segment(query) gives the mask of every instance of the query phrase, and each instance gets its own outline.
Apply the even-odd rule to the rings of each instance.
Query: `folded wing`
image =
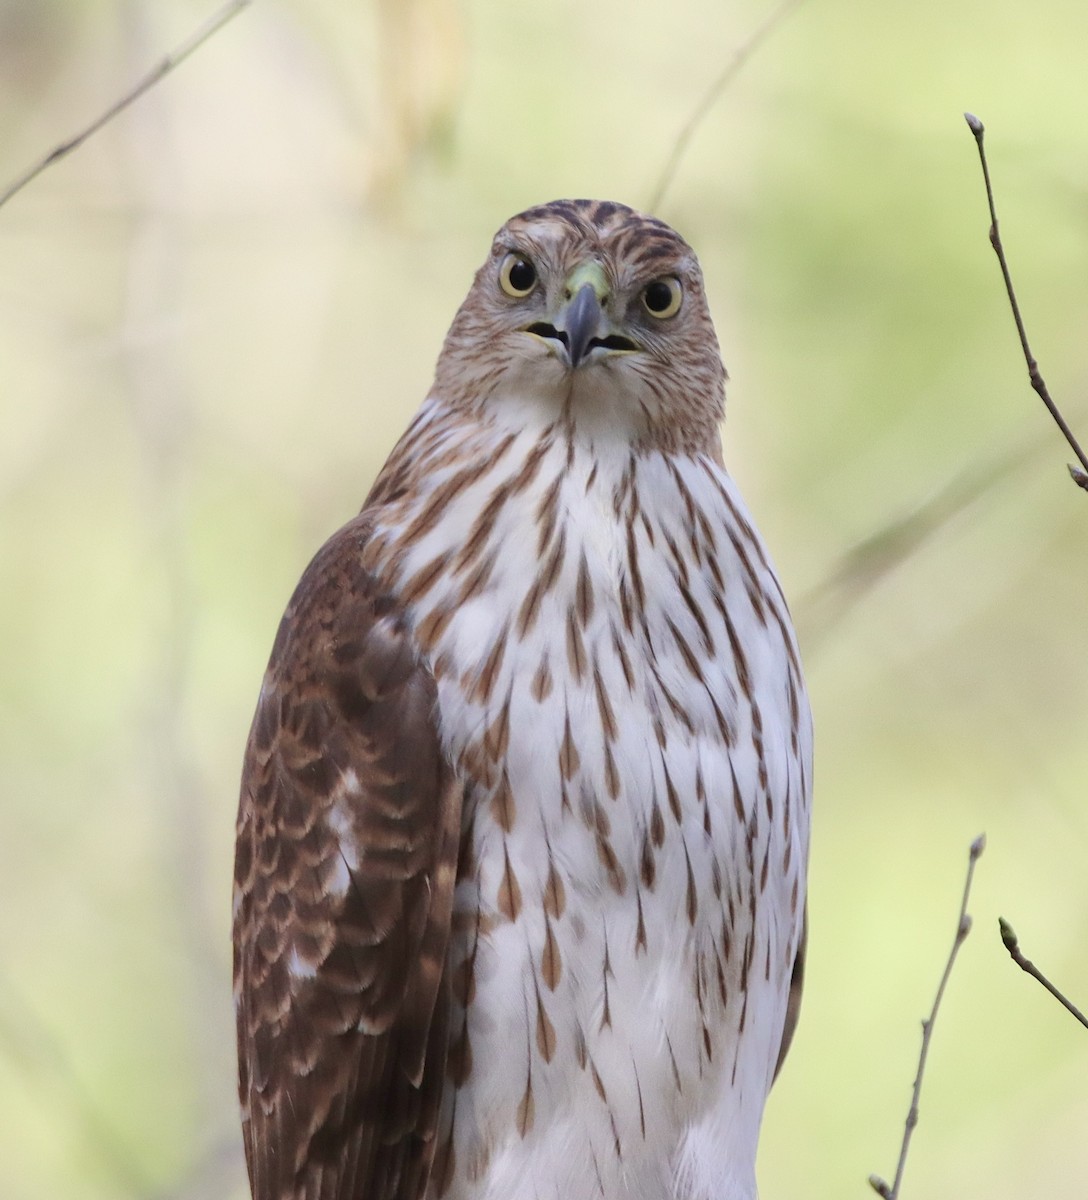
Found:
[[[458,854],[461,795],[438,743],[435,682],[418,654],[403,612],[361,565],[368,530],[361,516],[327,542],[301,580],[280,626],[249,738],[243,771],[235,868],[234,969],[241,1102],[246,1156],[254,1200],[419,1200],[430,1169],[447,1049],[448,987],[444,969]]]

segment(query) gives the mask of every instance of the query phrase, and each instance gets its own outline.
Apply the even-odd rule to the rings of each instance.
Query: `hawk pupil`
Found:
[[[645,303],[648,309],[653,312],[662,312],[666,310],[672,301],[672,292],[669,286],[665,282],[658,280],[649,284],[645,291]]]
[[[508,279],[512,288],[519,292],[526,292],[532,287],[536,279],[535,269],[531,263],[524,259],[519,259],[511,265],[508,274]]]

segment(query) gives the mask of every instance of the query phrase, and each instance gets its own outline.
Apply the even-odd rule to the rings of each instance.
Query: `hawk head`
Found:
[[[716,451],[726,377],[709,312],[699,263],[689,245],[665,223],[612,201],[560,200],[522,212],[503,225],[450,329],[438,364],[434,394],[485,412],[488,418],[518,429],[563,420],[595,441],[605,438],[669,450]]]

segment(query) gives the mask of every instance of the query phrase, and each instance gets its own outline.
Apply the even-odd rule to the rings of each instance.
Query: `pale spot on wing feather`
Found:
[[[357,1029],[368,1036],[379,1036],[389,1033],[389,1022],[384,1014],[379,1014],[378,1019],[369,1019],[365,1013],[358,1020]]]
[[[356,771],[350,767],[342,772],[331,794],[331,802],[327,818],[329,827],[336,837],[339,849],[338,860],[330,880],[330,890],[337,895],[345,894],[350,884],[350,873],[359,869],[360,857],[359,846],[356,834],[354,814],[344,800],[361,796],[361,787]]]
[[[316,963],[304,959],[299,955],[297,947],[292,947],[287,960],[287,971],[294,979],[312,979],[316,977],[317,969]]]
[[[351,871],[357,867],[357,863],[349,869],[344,850],[340,849],[337,854],[331,872],[328,877],[327,890],[330,895],[340,897],[346,895],[351,885]]]

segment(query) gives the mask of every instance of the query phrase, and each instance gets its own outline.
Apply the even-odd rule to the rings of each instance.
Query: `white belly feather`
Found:
[[[461,583],[478,567],[485,581],[457,605],[437,586],[415,602],[416,627],[430,630],[429,658],[439,680],[439,724],[450,755],[469,780],[472,852],[459,888],[451,965],[464,1008],[454,1007],[451,1079],[444,1110],[453,1130],[454,1166],[447,1197],[496,1200],[748,1200],[755,1196],[754,1161],[762,1107],[777,1061],[790,977],[802,930],[812,733],[787,612],[764,552],[729,476],[710,460],[646,454],[634,461],[626,447],[578,448],[558,438],[542,450],[530,481],[495,512],[481,549],[462,567]],[[404,582],[443,552],[463,549],[488,498],[517,475],[540,438],[525,432],[488,464],[410,551],[397,573]]]

